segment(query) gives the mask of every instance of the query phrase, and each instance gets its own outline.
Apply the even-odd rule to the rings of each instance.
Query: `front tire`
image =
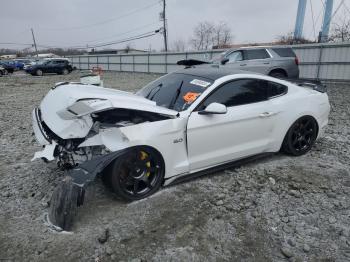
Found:
[[[128,151],[123,155],[118,158],[112,163],[109,174],[112,188],[115,193],[127,200],[137,200],[145,198],[153,194],[160,189],[163,182],[165,172],[163,160],[160,154],[155,150],[148,147],[136,147]]]
[[[34,73],[38,76],[42,76],[43,75],[43,71],[40,69],[36,70],[36,73]]]
[[[310,116],[303,116],[294,122],[288,131],[284,139],[282,146],[282,151],[288,154],[295,156],[300,156],[308,152],[312,147],[317,137],[318,127],[316,120]]]
[[[62,74],[65,75],[67,75],[69,73],[68,68],[67,70],[66,68],[62,70]]]
[[[287,76],[286,73],[285,73],[281,71],[272,71],[269,75],[269,76],[280,79],[284,79],[288,77]]]
[[[49,222],[63,230],[71,230],[75,217],[77,213],[77,209],[83,202],[85,191],[85,189],[74,184],[72,178],[67,175],[59,184],[54,191],[51,197],[50,202],[50,206],[48,214]]]

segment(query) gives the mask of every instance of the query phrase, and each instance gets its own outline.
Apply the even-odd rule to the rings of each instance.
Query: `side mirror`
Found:
[[[218,103],[215,102],[210,104],[203,110],[198,112],[198,114],[202,115],[217,114],[223,114],[227,113],[227,107],[225,105]]]
[[[228,58],[224,58],[221,60],[221,64],[224,65],[230,60]]]

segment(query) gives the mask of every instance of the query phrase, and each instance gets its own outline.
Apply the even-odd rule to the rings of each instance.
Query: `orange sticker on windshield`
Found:
[[[186,93],[183,97],[184,101],[188,103],[190,103],[194,102],[201,93],[197,93],[190,92]]]

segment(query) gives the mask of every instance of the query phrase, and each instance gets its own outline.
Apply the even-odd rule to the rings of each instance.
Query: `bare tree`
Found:
[[[172,49],[177,52],[184,52],[186,49],[186,44],[184,40],[182,39],[178,39],[174,41],[172,45],[173,46]]]
[[[192,46],[197,50],[205,50],[213,48],[215,46],[216,48],[224,46],[230,44],[233,38],[231,29],[225,22],[221,22],[217,24],[210,22],[206,21],[204,22],[200,22],[194,29],[193,36],[190,42],[191,42]]]
[[[302,44],[313,43],[313,41],[303,38],[295,39],[294,37],[294,33],[292,32],[290,32],[285,35],[281,35],[277,36],[275,43],[278,44],[285,45]]]
[[[329,40],[333,42],[343,42],[350,41],[350,18],[347,17],[349,16],[345,16],[338,22],[333,22],[332,26],[332,30],[330,35]]]
[[[213,45],[217,46],[218,48],[223,47],[227,45],[231,42],[233,38],[231,29],[225,22],[221,21],[220,23],[215,26],[214,30],[214,34]]]
[[[209,48],[212,43],[212,40],[214,35],[214,31],[215,25],[212,23],[207,21],[205,22],[200,22],[194,29],[194,35],[192,39],[191,40],[193,47],[197,50],[205,50]]]

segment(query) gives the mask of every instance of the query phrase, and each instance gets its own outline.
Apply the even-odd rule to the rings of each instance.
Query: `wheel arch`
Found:
[[[283,135],[282,139],[280,141],[279,146],[279,150],[281,150],[285,139],[287,135],[289,130],[296,121],[303,117],[310,117],[314,119],[316,123],[317,131],[317,138],[319,134],[319,128],[320,124],[316,117],[313,113],[309,112],[307,113],[303,113],[299,114],[296,118],[294,118],[290,121],[288,123],[285,127],[282,133]]]
[[[281,73],[285,75],[287,78],[288,76],[288,74],[286,70],[280,67],[276,67],[278,68],[274,68],[269,71],[268,75],[270,76],[274,73]]]
[[[117,154],[115,157],[111,159],[107,165],[105,165],[101,172],[102,173],[107,169],[120,157],[134,149],[140,148],[140,149],[144,148],[148,148],[149,150],[153,151],[157,154],[158,154],[160,158],[164,169],[164,173],[166,173],[166,166],[164,157],[162,153],[156,148],[150,145],[142,144],[138,144],[140,145],[136,145],[128,147],[122,150],[123,151],[121,154]]]

